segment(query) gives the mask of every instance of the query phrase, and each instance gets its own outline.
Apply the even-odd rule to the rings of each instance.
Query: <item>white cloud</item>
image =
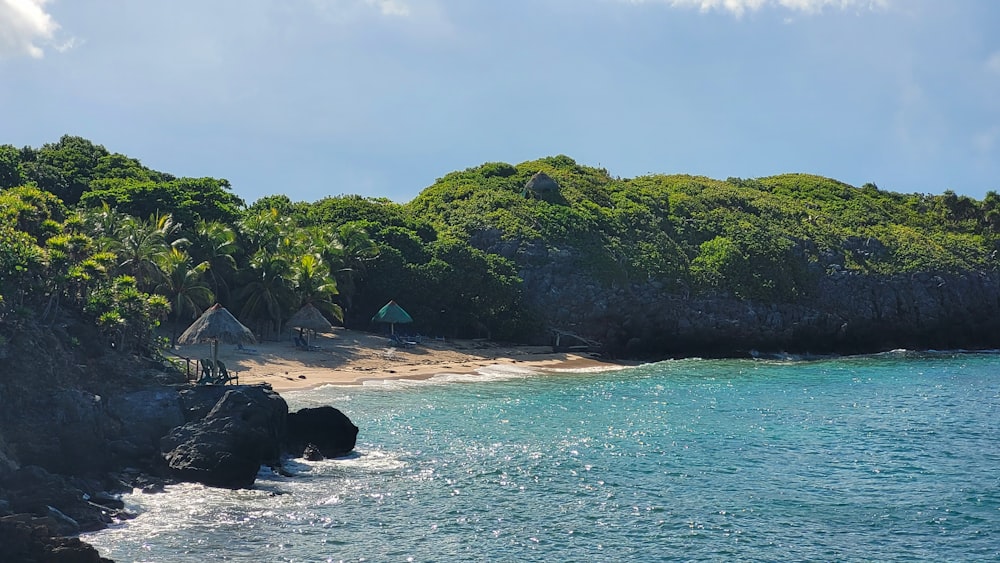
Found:
[[[847,9],[854,8],[871,9],[886,8],[891,0],[624,0],[634,4],[654,2],[665,3],[672,7],[691,8],[697,8],[703,12],[718,10],[731,12],[737,16],[741,16],[747,11],[755,11],[768,6],[776,6],[795,11],[808,12],[819,12],[828,7],[839,9]]]
[[[410,14],[409,7],[403,2],[396,0],[366,0],[367,3],[378,8],[381,14],[388,16],[406,16]]]
[[[986,64],[986,69],[993,74],[1000,75],[1000,51],[994,53],[987,59]]]
[[[36,58],[40,58],[45,54],[41,46],[51,42],[59,26],[45,10],[44,6],[49,0],[0,0],[0,58],[11,56],[27,55]]]
[[[411,9],[406,0],[310,0],[314,7],[327,19],[333,21],[346,22],[355,21],[373,10],[383,16],[392,17],[405,17],[411,15]]]

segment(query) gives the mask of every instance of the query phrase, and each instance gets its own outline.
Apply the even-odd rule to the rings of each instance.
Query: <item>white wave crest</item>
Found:
[[[575,368],[546,368],[542,371],[546,373],[588,374],[592,373],[596,374],[601,373],[618,371],[640,367],[641,365],[632,366],[628,365],[608,364]]]
[[[318,467],[325,465],[339,470],[348,469],[366,472],[377,472],[396,471],[404,468],[408,465],[397,453],[380,450],[356,450],[349,455],[344,457],[325,460],[317,463]]]
[[[527,367],[504,364],[496,364],[477,368],[473,373],[444,373],[436,375],[427,381],[434,383],[452,383],[459,382],[470,383],[493,382],[520,379],[541,374],[541,372]]]

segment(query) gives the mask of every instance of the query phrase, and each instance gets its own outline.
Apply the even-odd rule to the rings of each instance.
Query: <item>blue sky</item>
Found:
[[[902,192],[940,193],[947,189],[979,198],[1000,184],[1000,2],[979,0],[173,0],[164,3],[123,0],[0,0],[0,144],[39,146],[67,134],[80,135],[173,175],[225,177],[248,203],[266,194],[285,193],[295,200],[314,201],[328,195],[357,194],[406,202],[446,173],[493,161],[520,162],[560,153],[625,178],[652,173],[688,173],[720,178],[807,172]]]

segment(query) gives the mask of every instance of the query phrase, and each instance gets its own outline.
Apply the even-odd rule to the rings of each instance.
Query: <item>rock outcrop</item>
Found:
[[[28,514],[9,515],[0,518],[0,560],[12,562],[36,562],[81,563],[112,563],[111,560],[101,557],[96,549],[76,538],[59,537],[58,530],[53,529],[51,519],[46,517],[35,517]]]
[[[609,283],[588,272],[585,259],[574,249],[548,249],[534,245],[511,244],[483,232],[472,240],[481,248],[499,253],[518,262],[527,304],[537,311],[548,327],[600,342],[610,355],[655,358],[683,356],[743,356],[754,350],[822,354],[868,353],[898,348],[918,349],[993,348],[1000,346],[1000,272],[932,273],[893,275],[861,274],[815,263],[814,285],[793,300],[777,302],[754,301],[723,293],[697,294],[657,280]],[[546,334],[536,343],[547,343]]]
[[[74,340],[66,331],[83,336],[91,328],[23,322],[1,327],[0,382],[0,561],[105,562],[91,546],[65,536],[100,529],[113,522],[134,516],[126,511],[119,495],[134,488],[149,492],[162,491],[164,483],[181,478],[228,487],[251,487],[261,464],[278,464],[283,451],[288,410],[285,401],[268,386],[202,386],[191,388],[149,360],[139,360],[112,352],[101,354],[84,346],[69,347]]]
[[[536,172],[525,184],[524,189],[538,195],[548,195],[559,192],[560,188],[558,183],[544,172]]]
[[[199,482],[207,485],[234,489],[252,487],[261,464],[279,465],[286,420],[288,413],[286,402],[267,386],[238,386],[227,389],[223,386],[195,387],[186,393],[187,412],[193,415],[184,425],[175,428],[160,441],[165,460],[175,476],[181,480]],[[222,395],[203,417],[198,416],[208,401],[221,391]]]
[[[82,478],[54,474],[39,466],[25,466],[3,481],[1,488],[8,503],[8,513],[25,513],[50,519],[49,527],[61,535],[70,535],[102,529],[114,521],[132,517],[124,509],[124,505],[112,496],[102,492],[105,484]]]
[[[346,415],[337,409],[329,406],[314,408],[305,408],[288,415],[286,450],[294,454],[304,454],[310,449],[312,458],[316,456],[316,452],[327,458],[341,457],[351,452],[356,444],[356,438],[359,430]]]
[[[184,404],[176,387],[156,387],[113,395],[108,398],[109,410],[112,415],[121,422],[121,430],[109,443],[110,449],[124,459],[139,459],[145,462],[144,466],[159,463],[160,453],[160,439],[174,428],[187,422],[184,410]]]

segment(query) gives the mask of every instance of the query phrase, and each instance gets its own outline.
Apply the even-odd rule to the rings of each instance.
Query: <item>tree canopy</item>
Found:
[[[407,204],[353,195],[328,196],[315,202],[296,202],[279,193],[246,205],[224,179],[179,177],[147,168],[138,161],[78,137],[66,136],[41,148],[0,146],[0,317],[27,314],[51,317],[70,307],[90,317],[108,341],[137,349],[156,345],[155,329],[159,323],[184,324],[214,302],[221,302],[263,337],[280,335],[289,316],[306,304],[317,306],[331,321],[369,330],[372,313],[393,298],[414,315],[414,328],[430,334],[518,339],[539,331],[537,312],[526,310],[522,273],[544,265],[555,256],[570,256],[580,271],[608,286],[651,283],[677,295],[724,293],[744,300],[795,300],[815,290],[817,277],[842,272],[870,275],[994,270],[1000,234],[1000,196],[990,191],[982,202],[947,190],[938,195],[894,193],[870,184],[857,187],[819,176],[798,173],[751,179],[654,174],[625,180],[562,155],[516,164],[494,162],[445,175]]]

